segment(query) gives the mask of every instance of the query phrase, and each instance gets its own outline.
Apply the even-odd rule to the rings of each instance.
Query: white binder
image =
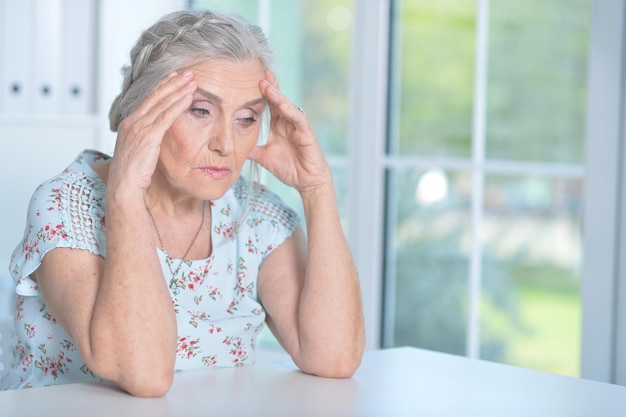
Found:
[[[63,0],[62,11],[61,45],[60,66],[61,71],[60,86],[60,111],[64,114],[86,115],[94,111],[95,104],[94,90],[94,73],[97,48],[96,37],[96,5],[94,0]]]
[[[31,105],[29,110],[36,114],[54,114],[59,112],[60,78],[61,17],[62,8],[61,0],[33,0],[33,5],[30,29],[33,33],[32,54],[32,64],[30,68],[32,88],[30,92]]]
[[[2,111],[7,114],[25,113],[28,108],[29,96],[31,92],[29,74],[30,43],[31,28],[28,24],[32,11],[32,0],[0,0],[3,10],[2,14],[3,19],[0,23],[0,30],[2,34],[0,38],[0,65],[2,65],[0,84],[2,91]]]

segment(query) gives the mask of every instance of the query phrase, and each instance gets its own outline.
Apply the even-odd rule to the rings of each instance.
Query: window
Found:
[[[361,273],[369,348],[410,345],[570,375],[580,375],[581,323],[596,318],[606,319],[613,302],[597,314],[582,316],[581,299],[588,290],[580,287],[584,254],[581,229],[587,177],[603,167],[585,165],[585,147],[591,0],[528,1],[448,0],[314,1],[242,0],[228,2],[228,7],[264,27],[278,55],[277,71],[283,91],[308,112],[335,173],[344,226]],[[609,276],[593,295],[592,309],[612,291]],[[592,4],[605,11],[599,21],[623,15],[623,7]],[[606,325],[592,335],[606,337],[595,352],[607,353],[612,342]],[[193,7],[227,7],[219,0],[197,0]],[[298,199],[274,182],[289,202]],[[604,231],[617,225],[613,219],[602,225]],[[612,36],[624,28],[622,21],[614,23],[617,30]],[[600,106],[601,97],[590,101]]]
[[[581,223],[584,179],[583,160],[589,1],[440,1],[399,0],[392,3],[389,131],[385,161],[386,175],[385,306],[384,346],[411,345],[570,375],[579,375],[580,333]]]

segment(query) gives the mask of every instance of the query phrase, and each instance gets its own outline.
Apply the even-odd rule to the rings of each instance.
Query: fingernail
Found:
[[[183,78],[187,78],[191,77],[193,73],[191,72],[193,71],[189,70],[187,71],[186,71],[182,74]]]

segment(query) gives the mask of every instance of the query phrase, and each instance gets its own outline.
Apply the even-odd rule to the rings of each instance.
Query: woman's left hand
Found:
[[[260,82],[260,90],[263,96],[267,99],[271,116],[269,135],[265,145],[253,148],[249,155],[250,159],[256,161],[284,183],[298,190],[300,193],[326,186],[332,182],[332,174],[324,154],[316,139],[315,134],[306,116],[297,106],[292,103],[280,92],[276,79],[270,71],[266,71],[266,79]]]
[[[298,190],[302,199],[305,217],[306,233],[299,229],[274,250],[264,261],[259,272],[258,293],[267,314],[266,320],[275,335],[302,371],[326,377],[345,378],[353,374],[360,362],[365,342],[362,306],[358,275],[340,221],[331,170],[305,114],[282,94],[273,75],[268,70],[265,80],[260,82],[260,91],[267,100],[271,114],[270,129],[266,145],[253,148],[248,157],[258,162],[284,183]]]

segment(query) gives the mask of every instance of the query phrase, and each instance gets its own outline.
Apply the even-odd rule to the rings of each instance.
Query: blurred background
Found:
[[[315,0],[167,0],[124,2],[117,0],[0,0],[0,147],[0,185],[2,201],[0,260],[5,266],[22,233],[28,199],[36,184],[62,170],[83,147],[112,152],[115,136],[108,131],[107,110],[121,86],[119,71],[139,33],[166,12],[182,8],[213,9],[238,13],[264,28],[276,53],[276,70],[283,92],[306,110],[334,171],[343,225],[360,268],[370,349],[407,345],[577,377],[581,376],[626,384],[626,369],[619,353],[626,345],[626,325],[620,309],[626,303],[622,224],[626,222],[622,181],[624,169],[624,40],[626,11],[623,1],[559,0]],[[10,314],[11,284],[7,268],[0,269],[1,313]],[[297,194],[264,172],[263,180],[300,211]],[[267,349],[281,350],[269,332],[264,332],[261,345]]]

